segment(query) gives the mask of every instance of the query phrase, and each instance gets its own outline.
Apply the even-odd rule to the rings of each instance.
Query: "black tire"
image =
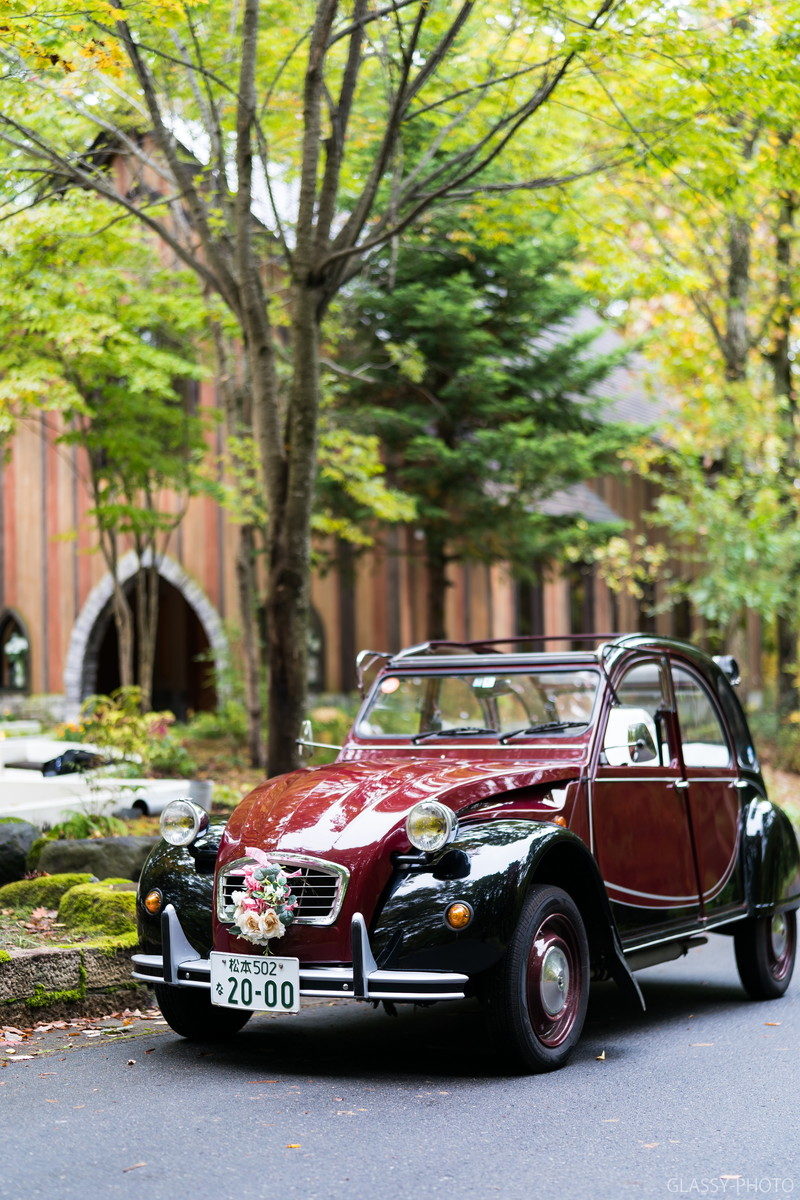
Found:
[[[224,1040],[238,1033],[252,1016],[251,1012],[217,1006],[211,1003],[209,993],[204,989],[155,984],[154,989],[158,1006],[170,1027],[181,1036],[189,1040],[206,1042]]]
[[[504,959],[490,976],[484,996],[489,1033],[495,1048],[504,1062],[516,1069],[537,1073],[550,1071],[563,1066],[580,1037],[587,1009],[589,985],[589,947],[583,920],[577,907],[566,891],[550,886],[538,886],[529,893]]]
[[[747,920],[735,930],[734,943],[736,963],[741,982],[750,997],[757,1000],[778,998],[785,993],[791,980],[796,958],[797,936],[796,912],[790,911]]]

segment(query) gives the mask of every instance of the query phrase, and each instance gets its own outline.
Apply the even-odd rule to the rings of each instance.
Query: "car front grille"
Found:
[[[340,911],[349,875],[345,867],[306,856],[289,856],[281,855],[269,860],[283,868],[289,877],[288,884],[297,906],[294,912],[294,922],[327,926],[335,921]],[[223,923],[232,923],[233,893],[243,889],[244,868],[259,865],[251,859],[242,859],[232,863],[219,875],[217,895],[217,913]]]

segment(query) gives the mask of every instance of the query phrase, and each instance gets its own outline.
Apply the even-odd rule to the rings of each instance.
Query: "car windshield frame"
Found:
[[[397,665],[382,672],[367,695],[353,725],[353,736],[365,742],[390,742],[394,744],[414,744],[414,738],[421,748],[434,746],[447,740],[449,731],[445,729],[408,731],[400,733],[376,732],[364,725],[384,682],[391,678],[401,679],[458,678],[472,681],[479,677],[492,678],[519,675],[529,677],[537,675],[590,675],[596,678],[594,693],[583,731],[576,733],[576,726],[565,724],[575,717],[571,714],[564,714],[565,727],[563,732],[552,727],[536,732],[521,732],[522,720],[517,724],[491,732],[465,732],[464,727],[474,723],[469,720],[460,720],[457,728],[452,729],[452,739],[461,739],[473,743],[490,737],[500,744],[502,739],[511,733],[515,735],[507,745],[511,746],[530,741],[540,742],[556,738],[557,744],[566,745],[571,737],[577,737],[583,742],[587,733],[595,727],[604,683],[604,676],[599,664],[583,661],[575,664],[530,663],[505,666],[495,662],[466,667],[462,665],[451,670],[433,667],[425,669],[415,664],[414,668]],[[476,719],[474,725],[483,725],[484,721]]]

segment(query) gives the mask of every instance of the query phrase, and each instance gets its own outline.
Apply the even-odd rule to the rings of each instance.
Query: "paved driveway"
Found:
[[[453,1006],[405,1012],[398,1018],[342,1002],[308,1004],[297,1018],[258,1017],[225,1048],[188,1045],[162,1026],[139,1022],[119,1036],[71,1037],[53,1030],[19,1049],[35,1056],[0,1068],[0,1197],[4,1200],[92,1200],[96,1197],[302,1200],[563,1197],[570,1200],[636,1197],[800,1195],[800,979],[782,1001],[757,1004],[746,1001],[737,981],[730,940],[716,937],[685,959],[640,974],[649,1009],[643,1018],[623,1009],[613,984],[595,987],[583,1040],[569,1067],[549,1076],[504,1078],[493,1071],[477,1009]]]

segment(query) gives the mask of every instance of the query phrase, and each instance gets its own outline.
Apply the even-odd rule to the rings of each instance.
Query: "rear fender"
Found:
[[[787,815],[769,800],[759,797],[750,803],[745,820],[744,861],[750,912],[754,914],[800,905],[800,851],[794,829]]]
[[[620,940],[597,866],[586,846],[576,835],[551,823],[510,820],[471,826],[420,870],[396,876],[372,926],[371,939],[379,965],[395,968],[457,970],[473,977],[494,966],[504,955],[531,887],[540,884],[554,884],[570,893],[582,914],[589,938],[592,969],[608,973],[635,1002],[643,1007],[642,995],[624,960]],[[444,922],[446,908],[457,900],[471,905],[474,917],[467,928],[457,933]]]

